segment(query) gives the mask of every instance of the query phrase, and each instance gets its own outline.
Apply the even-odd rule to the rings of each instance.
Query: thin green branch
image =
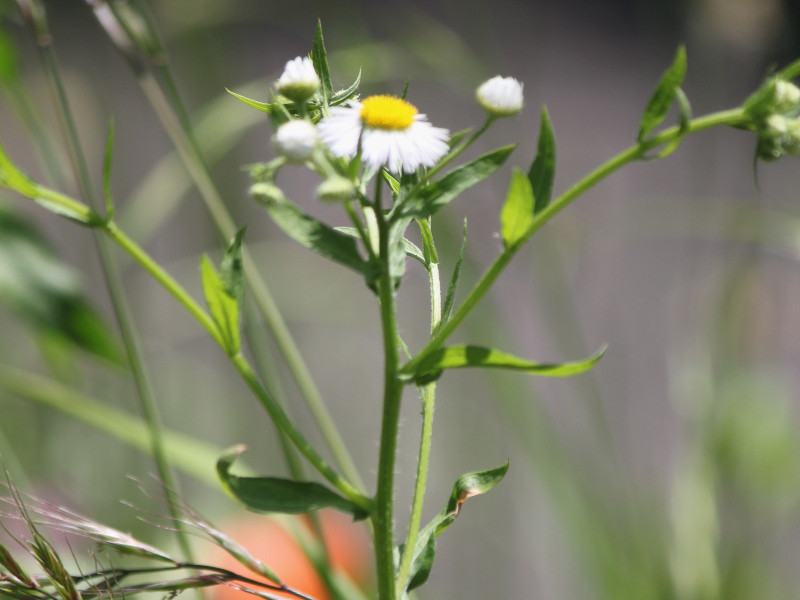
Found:
[[[530,238],[537,231],[562,210],[595,185],[628,163],[644,158],[648,151],[678,139],[682,135],[696,132],[722,125],[735,126],[744,124],[747,118],[742,107],[710,114],[690,121],[687,132],[682,132],[679,126],[671,127],[640,144],[636,144],[618,154],[597,168],[567,190],[536,215],[526,234],[516,243],[506,248],[489,268],[460,306],[429,342],[409,363],[409,368],[417,365],[433,351],[442,346],[449,337],[486,294],[517,252]]]

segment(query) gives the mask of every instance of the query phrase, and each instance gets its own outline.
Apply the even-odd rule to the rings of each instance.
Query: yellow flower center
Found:
[[[362,102],[363,106],[360,113],[361,120],[368,127],[391,130],[404,130],[411,126],[418,111],[416,107],[402,99],[387,95],[379,95],[365,98]]]

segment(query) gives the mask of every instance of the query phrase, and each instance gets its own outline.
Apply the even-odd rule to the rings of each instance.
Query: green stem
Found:
[[[435,382],[431,382],[421,388],[422,415],[422,423],[415,484],[407,535],[401,560],[396,579],[396,597],[401,597],[407,586],[421,524],[423,507],[429,469],[436,387]],[[431,332],[436,331],[441,321],[441,288],[438,265],[432,262],[429,266],[430,289],[431,297]]]
[[[381,179],[376,180],[375,212],[379,231],[379,255],[381,262],[381,273],[379,283],[379,297],[385,362],[384,369],[384,392],[375,511],[372,518],[374,525],[374,541],[378,582],[378,596],[380,600],[395,600],[394,535],[394,476],[399,420],[403,383],[398,379],[399,363],[399,349],[394,290],[390,269],[389,226],[380,203]]]
[[[442,346],[447,339],[486,294],[517,252],[530,238],[537,231],[556,215],[588,190],[611,174],[627,164],[644,157],[648,151],[673,141],[683,135],[677,125],[669,128],[640,144],[636,144],[623,151],[598,167],[555,199],[546,207],[536,214],[532,223],[525,236],[516,243],[506,248],[489,268],[459,307],[423,349],[409,362],[408,367],[416,366],[431,352]],[[725,125],[734,126],[744,124],[747,119],[742,107],[715,113],[692,120],[685,134],[693,133],[714,127]]]
[[[175,498],[178,488],[166,455],[162,433],[163,426],[150,379],[146,369],[139,340],[117,266],[114,260],[107,240],[94,232],[94,238],[112,305],[115,313],[142,411],[148,426],[153,454],[179,544],[185,557],[192,560],[192,550],[181,519],[182,515]],[[29,0],[29,7],[33,10],[27,17],[35,36],[41,59],[53,92],[56,107],[64,129],[69,152],[81,191],[92,210],[97,213],[99,205],[93,186],[55,54],[44,7],[38,0]]]

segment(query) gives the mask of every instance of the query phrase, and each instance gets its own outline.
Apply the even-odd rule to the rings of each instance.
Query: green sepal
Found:
[[[356,241],[349,235],[326,225],[302,211],[299,207],[288,201],[272,201],[264,205],[271,218],[287,235],[304,246],[324,256],[351,268],[368,278],[375,276],[375,268],[361,257]]]
[[[228,294],[232,296],[236,301],[238,308],[241,310],[243,306],[245,290],[245,284],[243,260],[242,255],[242,245],[244,236],[246,231],[246,226],[238,231],[230,241],[220,265],[220,277]]]
[[[510,145],[495,150],[484,155],[469,163],[460,166],[452,170],[439,180],[429,184],[414,196],[406,200],[400,208],[401,214],[412,218],[424,219],[434,214],[464,191],[487,178],[503,165],[516,146]]]
[[[685,47],[681,45],[678,49],[672,64],[663,74],[644,112],[637,137],[637,141],[641,143],[645,140],[648,134],[664,120],[676,96],[676,90],[682,86],[687,66]]]
[[[204,255],[201,260],[201,277],[204,294],[210,315],[216,324],[220,343],[227,354],[234,357],[240,350],[239,316],[240,312],[236,299],[229,291],[208,257]]]
[[[530,182],[535,200],[534,213],[538,213],[548,205],[551,199],[555,174],[556,156],[556,149],[555,138],[550,118],[547,109],[542,107],[540,129],[538,141],[537,154],[528,173],[528,177]]]
[[[321,20],[318,20],[313,41],[311,55],[312,62],[316,72],[320,79],[320,94],[323,105],[327,108],[332,97],[332,85],[322,31]]]
[[[504,465],[488,470],[468,473],[458,478],[454,485],[446,507],[420,531],[414,550],[414,555],[405,591],[410,591],[422,584],[428,579],[435,555],[435,540],[446,529],[450,526],[459,514],[464,503],[470,498],[488,492],[502,480],[507,472],[510,463],[506,462]]]
[[[296,481],[273,477],[243,477],[231,474],[229,469],[246,448],[238,445],[226,451],[217,461],[217,473],[225,491],[252,511],[262,513],[304,514],[324,508],[332,508],[352,515],[355,520],[363,520],[369,515],[366,511],[319,483],[304,481]]]
[[[102,173],[103,177],[103,186],[102,186],[105,203],[106,215],[106,220],[111,221],[114,217],[115,212],[111,190],[111,176],[114,146],[114,122],[112,117],[109,123]]]
[[[534,221],[535,199],[529,179],[520,169],[515,168],[512,174],[512,178],[500,216],[501,228],[501,234],[505,248],[510,247],[525,239]]]
[[[437,379],[445,369],[476,367],[520,371],[539,376],[552,377],[567,377],[582,373],[592,368],[602,357],[606,350],[605,346],[588,358],[581,361],[551,364],[529,361],[494,349],[467,345],[455,345],[434,350],[421,361],[410,369],[408,365],[400,370],[400,374],[421,385]]]

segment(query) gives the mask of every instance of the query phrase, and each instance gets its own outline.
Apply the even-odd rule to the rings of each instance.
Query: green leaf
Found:
[[[528,174],[535,200],[534,213],[538,213],[548,205],[552,196],[556,159],[556,151],[555,138],[547,108],[543,106],[541,117],[537,154]]]
[[[417,219],[417,223],[420,230],[421,238],[423,246],[422,250],[424,259],[427,264],[437,264],[439,259],[435,247],[429,220]]]
[[[239,309],[236,299],[228,291],[223,281],[218,274],[208,257],[204,255],[201,260],[201,276],[204,293],[210,315],[217,326],[221,344],[226,353],[232,356],[237,354],[240,349],[239,318]]]
[[[643,116],[637,138],[638,142],[643,142],[649,133],[663,121],[672,104],[677,92],[676,91],[683,83],[687,67],[685,46],[679,46],[675,58],[672,64],[663,75],[649,101]]]
[[[458,479],[455,483],[446,507],[420,531],[414,550],[414,555],[408,581],[405,585],[408,592],[427,580],[431,570],[435,554],[435,539],[451,525],[460,512],[463,505],[469,498],[486,493],[494,487],[504,478],[509,466],[508,462],[503,465],[492,469],[465,474]]]
[[[453,273],[448,286],[442,311],[442,315],[440,323],[440,327],[449,320],[454,304],[455,295],[462,270],[463,262],[465,254],[467,238],[467,222],[465,218],[464,222],[462,243],[456,263],[454,267]]]
[[[782,70],[778,72],[777,76],[781,79],[788,81],[795,79],[800,77],[800,59],[793,62]]]
[[[112,329],[85,298],[78,274],[70,267],[61,261],[38,231],[26,220],[6,210],[0,210],[0,301],[35,330],[42,339],[57,341],[62,348],[78,348],[118,364],[122,363],[122,352]]]
[[[230,242],[220,265],[220,277],[228,294],[232,296],[236,301],[239,311],[243,307],[245,288],[244,272],[242,254],[242,245],[246,227],[244,227],[237,232]]]
[[[273,221],[289,236],[304,246],[318,253],[355,270],[367,277],[372,277],[374,273],[374,268],[360,256],[356,241],[348,235],[340,232],[324,224],[305,213],[295,205],[287,201],[275,201],[264,205]]]
[[[65,218],[82,225],[92,226],[98,224],[98,220],[94,214],[88,211],[84,211],[73,208],[44,197],[36,196],[32,196],[33,200],[42,207],[52,213]]]
[[[406,267],[406,259],[407,253],[404,235],[409,223],[408,219],[401,219],[390,224],[388,245],[389,253],[389,269],[391,276],[394,289],[397,290],[401,283]]]
[[[0,31],[0,82],[7,84],[19,80],[19,63],[18,54],[13,42],[4,31]]]
[[[530,180],[520,169],[515,168],[513,172],[510,186],[500,216],[502,239],[506,248],[510,247],[525,239],[534,221],[535,200]]]
[[[360,68],[359,72],[353,84],[347,88],[338,92],[331,97],[330,102],[331,106],[341,105],[352,98],[357,94],[360,84],[362,72]]]
[[[361,520],[368,516],[364,510],[326,487],[316,482],[296,481],[272,477],[243,477],[230,474],[230,468],[241,453],[246,449],[240,445],[227,450],[217,461],[217,472],[224,488],[228,493],[241,502],[250,510],[263,513],[304,514],[323,508],[333,508],[353,515],[354,519]]]
[[[592,368],[602,357],[606,349],[605,346],[589,358],[580,361],[557,364],[540,363],[526,360],[489,348],[465,345],[454,345],[435,350],[429,354],[411,370],[406,367],[399,372],[419,384],[430,382],[440,376],[443,370],[448,369],[472,367],[493,368],[526,372],[533,375],[551,377],[566,377],[582,373]]]
[[[688,98],[681,88],[676,88],[676,99],[678,104],[679,114],[679,127],[678,136],[662,150],[657,154],[657,158],[663,158],[674,152],[679,146],[688,132],[692,116],[692,110]]]
[[[267,103],[258,101],[244,96],[236,93],[226,88],[226,91],[233,96],[237,98],[249,106],[258,110],[262,112],[268,113],[272,113],[276,110],[271,103]]]
[[[492,151],[467,164],[458,167],[449,172],[441,179],[428,185],[415,196],[408,199],[401,207],[401,214],[416,218],[426,218],[434,214],[464,191],[487,178],[503,165],[516,146],[510,145]]]
[[[323,104],[326,108],[328,106],[332,95],[332,86],[327,58],[322,31],[321,20],[318,21],[312,46],[311,57],[315,70],[320,79],[321,85],[320,92]]]
[[[114,122],[112,117],[109,121],[109,125],[103,165],[103,194],[105,199],[106,211],[106,218],[111,221],[114,216],[114,208],[111,190],[111,175],[114,144]]]
[[[468,135],[472,132],[472,128],[468,128],[457,132],[451,135],[448,143],[451,149],[455,147]]]

